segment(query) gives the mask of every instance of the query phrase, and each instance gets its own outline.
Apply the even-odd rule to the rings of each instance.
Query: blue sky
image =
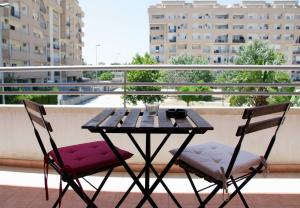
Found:
[[[162,2],[159,0],[79,0],[79,3],[85,13],[84,21],[85,25],[83,29],[85,34],[84,39],[85,45],[83,49],[83,56],[87,64],[96,64],[96,45],[100,43],[100,47],[97,47],[98,57],[97,55],[98,62],[104,62],[108,64],[115,62],[123,63],[130,62],[132,57],[137,53],[143,54],[149,50],[149,35],[148,6]],[[223,0],[218,3],[226,4],[236,2],[240,2],[238,1]]]

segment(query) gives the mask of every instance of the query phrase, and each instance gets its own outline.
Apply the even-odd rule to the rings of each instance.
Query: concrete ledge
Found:
[[[16,167],[25,168],[43,169],[44,165],[43,161],[39,160],[26,160],[6,159],[0,159],[0,166]],[[271,164],[269,166],[271,174],[272,173],[300,173],[300,164]],[[142,170],[143,166],[142,164],[129,164],[132,169],[136,172],[140,172]],[[182,173],[185,171],[179,167],[175,165],[174,165],[169,172],[172,173]],[[159,172],[163,172],[162,171],[165,166],[165,164],[156,164],[154,165],[155,169]],[[123,167],[119,167],[114,170],[114,171],[119,172],[125,172],[125,170]]]
[[[41,151],[36,139],[31,125],[23,105],[0,105],[0,112],[1,116],[0,123],[0,130],[1,134],[0,141],[0,158],[10,158],[14,160],[21,160],[36,161],[41,160]],[[46,105],[47,114],[46,119],[51,122],[54,131],[52,135],[58,147],[60,147],[102,140],[101,136],[81,128],[82,125],[101,112],[104,108],[80,106],[62,106]],[[245,122],[240,118],[244,108],[208,107],[193,108],[193,109],[206,119],[214,127],[214,131],[209,131],[202,135],[196,135],[189,145],[199,144],[212,141],[235,147],[238,140],[235,136],[237,127]],[[277,136],[276,142],[268,160],[270,164],[300,164],[300,156],[299,152],[300,146],[300,141],[297,134],[300,124],[300,108],[292,108],[288,113],[285,123],[281,128]],[[262,132],[250,134],[244,140],[242,149],[259,155],[263,155],[270,138],[271,132],[268,130]],[[110,137],[115,145],[129,151],[135,155],[129,161],[130,164],[144,164],[143,159],[126,134],[109,134]],[[183,135],[172,135],[154,160],[154,164],[166,164],[171,157],[169,150],[179,147],[187,136]],[[154,150],[166,135],[156,134],[153,137],[151,150]],[[145,147],[145,139],[143,134],[136,134],[135,137],[141,147]],[[47,151],[52,150],[48,140],[48,135],[41,131],[41,136],[44,140]],[[286,167],[275,167],[285,171]],[[297,166],[292,165],[289,169],[293,169]]]

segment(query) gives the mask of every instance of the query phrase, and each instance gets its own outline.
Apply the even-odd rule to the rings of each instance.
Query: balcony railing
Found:
[[[123,72],[123,79],[119,82],[98,82],[92,81],[88,82],[66,83],[1,83],[0,87],[12,88],[12,91],[0,91],[0,95],[38,94],[47,95],[104,95],[108,94],[115,95],[122,95],[125,101],[127,95],[163,95],[167,96],[190,95],[236,95],[245,96],[249,95],[266,96],[300,96],[300,91],[288,92],[277,92],[255,91],[237,91],[223,90],[223,88],[234,87],[252,87],[256,88],[263,87],[300,87],[300,83],[219,83],[183,83],[161,82],[128,82],[127,75],[128,71],[145,70],[174,71],[205,70],[209,70],[218,72],[223,71],[284,71],[288,72],[295,71],[300,71],[300,66],[286,65],[267,65],[263,66],[253,65],[121,65],[119,66],[113,65],[111,66],[60,66],[56,67],[52,66],[24,67],[4,67],[0,68],[1,72],[6,73],[11,73],[16,74],[20,72],[47,72],[51,71],[70,72],[75,71],[79,72],[86,71],[114,71]],[[14,87],[29,89],[33,87],[53,87],[64,88],[66,89],[72,87],[93,87],[108,86],[117,88],[121,88],[121,90],[115,91],[13,91]],[[207,86],[221,90],[191,92],[187,91],[183,92],[178,91],[175,89],[182,86]],[[158,86],[162,87],[162,91],[129,91],[128,88],[134,86]]]

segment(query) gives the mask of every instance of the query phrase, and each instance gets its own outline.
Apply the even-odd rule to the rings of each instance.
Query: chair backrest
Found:
[[[275,129],[274,133],[271,138],[264,155],[264,159],[267,160],[274,144],[276,139],[276,136],[280,126],[283,122],[285,118],[286,113],[290,106],[290,103],[284,103],[280,104],[270,105],[250,108],[245,109],[242,118],[246,120],[245,124],[238,127],[236,134],[236,136],[240,136],[239,141],[234,151],[232,158],[230,162],[226,173],[226,177],[229,177],[241,147],[244,137],[248,134],[259,131],[274,127]],[[258,117],[262,118],[258,121],[252,121],[252,119]],[[258,168],[262,168],[261,164]],[[272,116],[273,113],[273,118]]]
[[[36,127],[37,124],[45,129],[49,137],[50,143],[52,148],[59,163],[59,166],[63,167],[63,162],[59,153],[56,145],[52,137],[51,132],[53,132],[53,130],[51,124],[43,117],[47,114],[46,113],[44,106],[35,102],[27,100],[23,100],[23,103],[29,117],[34,130],[35,135],[43,154],[45,158],[48,158],[48,154],[42,139]]]

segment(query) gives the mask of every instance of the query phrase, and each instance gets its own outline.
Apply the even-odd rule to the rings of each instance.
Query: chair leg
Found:
[[[231,194],[230,193],[229,200],[223,202],[220,206],[220,208],[225,207],[225,206],[236,194],[240,192],[245,185],[257,174],[255,173],[254,173],[250,175],[239,185],[241,186],[236,186],[239,188],[235,188],[237,189]]]
[[[109,169],[101,183],[98,188],[94,194],[92,198],[93,203],[94,201],[95,200],[102,189],[107,180],[112,172],[114,168],[110,168],[112,169]]]
[[[73,179],[69,179],[68,181],[67,179],[67,182],[73,189],[77,194],[87,205],[87,207],[90,207],[97,208],[97,207],[94,203],[86,194],[77,184],[77,183],[74,182]]]
[[[193,189],[198,201],[200,204],[201,206],[203,203],[203,202],[199,194],[193,181],[190,174],[189,173],[185,168],[185,172]]]
[[[221,188],[218,184],[211,193],[203,200],[203,204],[198,207],[200,208],[204,208],[207,203],[215,196],[220,189]]]
[[[69,188],[69,184],[67,184],[63,190],[61,194],[52,207],[53,208],[55,208],[59,203],[59,201],[61,201],[64,195],[68,189]]]
[[[245,208],[249,208],[249,207],[245,199],[240,190],[240,189],[232,176],[230,176],[230,178],[233,184],[239,195],[241,200],[243,203],[245,207]]]

